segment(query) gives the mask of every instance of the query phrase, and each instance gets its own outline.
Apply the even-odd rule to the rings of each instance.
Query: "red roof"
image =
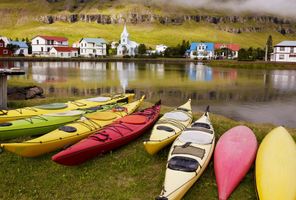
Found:
[[[68,41],[68,38],[63,37],[51,36],[42,36],[39,35],[35,37],[40,37],[45,39],[48,40],[52,40],[60,42]]]
[[[52,47],[54,48],[59,52],[67,52],[78,51],[78,48],[68,47]]]
[[[240,45],[238,44],[226,44],[216,43],[215,45],[215,49],[227,48],[233,51],[239,51],[240,47]]]

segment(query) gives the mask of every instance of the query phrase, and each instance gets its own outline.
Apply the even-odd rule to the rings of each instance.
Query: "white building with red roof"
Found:
[[[215,56],[219,58],[228,59],[234,59],[238,57],[238,52],[240,49],[240,45],[238,44],[229,44],[215,43]],[[221,50],[222,51],[217,51],[217,50]]]
[[[38,55],[49,56],[51,48],[56,47],[67,47],[68,45],[68,39],[64,37],[50,36],[42,36],[38,35],[32,39],[32,54],[34,55]]]
[[[68,47],[52,47],[49,53],[49,56],[52,57],[67,58],[78,57],[79,53],[78,55],[79,50],[78,48]]]

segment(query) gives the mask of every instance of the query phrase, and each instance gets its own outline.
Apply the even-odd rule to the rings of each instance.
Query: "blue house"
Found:
[[[187,51],[187,54],[190,58],[195,59],[213,59],[214,57],[214,43],[209,43],[197,42],[193,42],[190,47]]]
[[[21,55],[28,56],[28,44],[27,46],[26,42],[16,41],[10,41],[9,43],[13,45],[19,46],[18,47],[18,48],[14,53],[14,55]]]

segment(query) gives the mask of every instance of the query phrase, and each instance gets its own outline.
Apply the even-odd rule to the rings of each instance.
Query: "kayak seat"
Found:
[[[60,117],[74,116],[81,115],[84,113],[83,111],[75,110],[71,111],[64,112],[56,113],[45,114],[44,116]]]
[[[90,112],[94,112],[100,110],[104,109],[103,108],[103,106],[93,106],[95,107],[91,107],[86,109],[80,109],[83,110]]]
[[[194,172],[198,169],[199,165],[198,161],[192,158],[185,157],[181,156],[173,156],[168,162],[168,168],[174,170],[188,172]]]
[[[116,117],[117,115],[111,112],[98,112],[97,113],[93,113],[87,117],[94,120],[96,120],[107,121],[116,119]]]
[[[0,127],[4,127],[11,126],[13,124],[9,122],[4,122],[6,123],[0,123]]]
[[[47,110],[54,110],[63,109],[68,107],[68,105],[64,103],[53,103],[51,104],[47,104],[43,105],[35,106],[35,108]]]
[[[164,117],[168,119],[171,119],[179,121],[186,121],[190,119],[189,116],[182,112],[178,111],[172,111],[174,112],[169,112],[164,114]]]
[[[186,130],[197,131],[205,132],[211,134],[213,134],[213,131],[205,128],[199,127],[188,127],[190,128],[186,128]]]
[[[120,122],[126,123],[129,124],[136,124],[134,125],[145,124],[146,122],[146,117],[141,115],[129,115],[131,116],[127,116],[121,119],[120,118]]]
[[[104,102],[112,100],[111,99],[111,97],[96,97],[92,98],[86,99],[87,101],[96,102]]]
[[[58,129],[60,130],[68,133],[72,133],[77,131],[78,130],[74,127],[70,126],[63,126]]]
[[[191,127],[199,127],[209,129],[211,129],[210,125],[206,123],[204,123],[196,122],[192,124]]]
[[[185,108],[179,107],[178,106],[177,110],[186,111],[184,112],[189,112],[190,110]]]
[[[157,128],[155,129],[159,130],[163,130],[168,132],[172,132],[176,131],[172,128],[167,126],[157,126]]]
[[[185,143],[190,142],[203,145],[211,144],[213,140],[213,135],[199,131],[191,130],[186,130],[179,136],[179,140]]]
[[[192,146],[190,146],[190,145],[185,147],[181,146],[174,146],[174,148],[172,152],[173,156],[175,154],[186,154],[201,158],[202,160],[205,154],[205,150],[201,148]]]

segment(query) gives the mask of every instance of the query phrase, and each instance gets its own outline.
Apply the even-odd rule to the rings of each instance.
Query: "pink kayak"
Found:
[[[227,131],[227,132],[222,135],[217,143],[216,148],[214,154],[214,166],[218,190],[219,200],[227,200],[230,195],[249,170],[255,159],[258,145],[256,138],[252,130],[245,126],[237,126]]]

